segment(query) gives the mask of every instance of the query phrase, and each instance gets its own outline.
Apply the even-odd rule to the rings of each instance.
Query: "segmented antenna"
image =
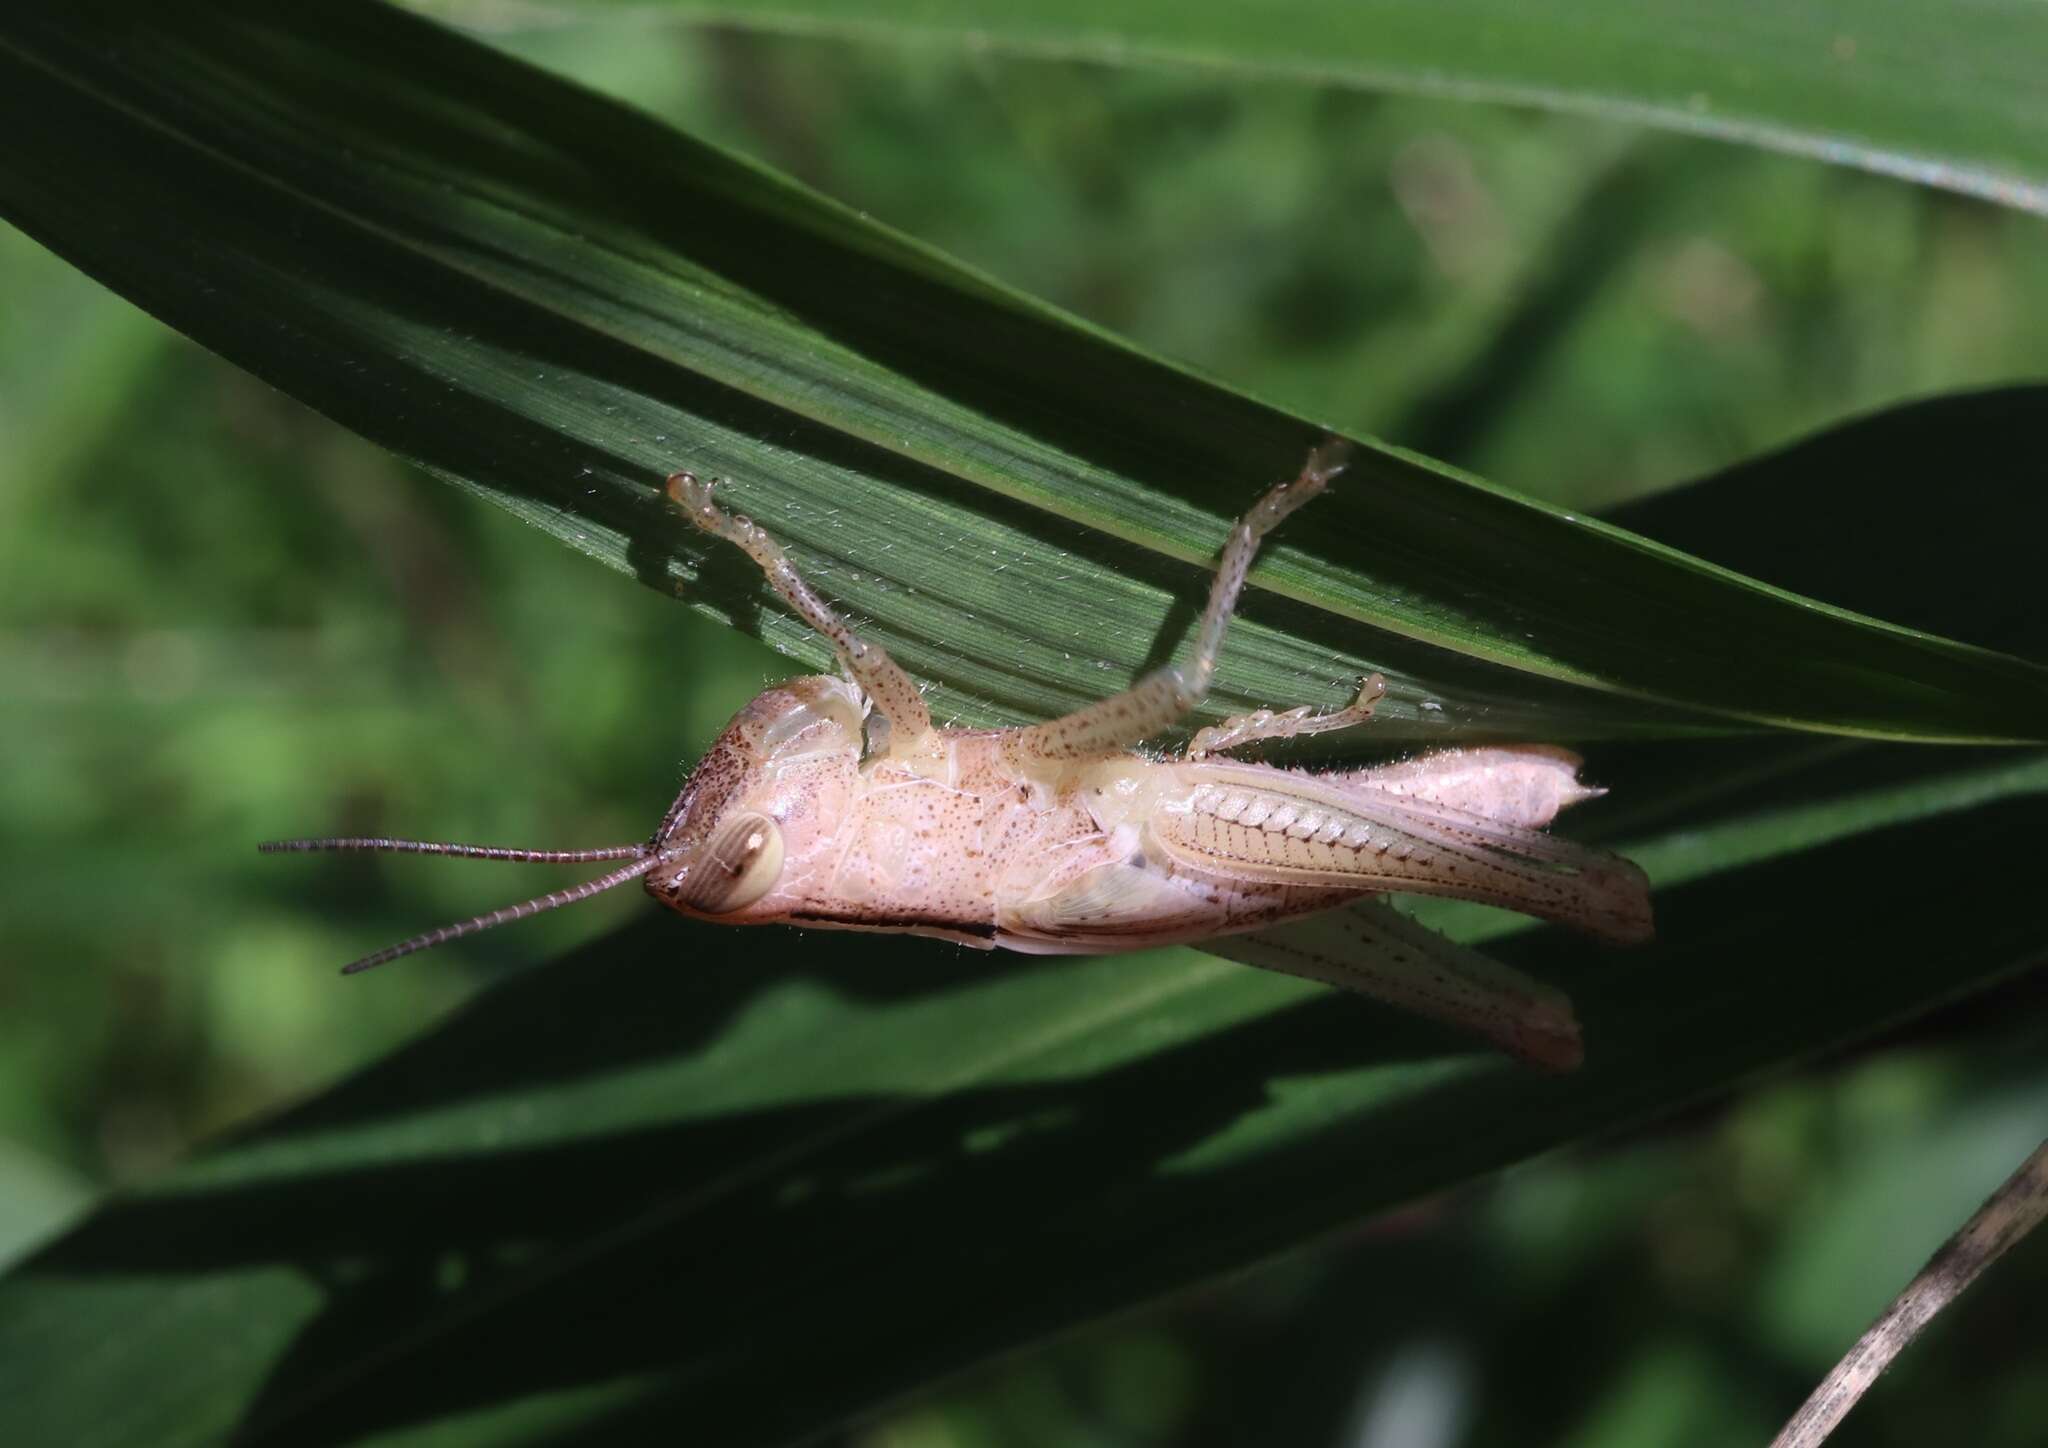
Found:
[[[635,862],[589,881],[426,932],[353,961],[342,968],[342,975],[357,974],[391,961],[480,931],[583,900],[648,873],[668,858],[646,845],[605,847],[578,851],[553,851],[376,838],[332,838],[264,842],[257,847],[264,853],[348,851],[388,851],[542,863],[567,863],[629,858]]]
[[[443,855],[483,859],[539,863],[575,863],[637,858],[647,853],[647,845],[627,845],[578,850],[543,850],[371,837],[299,839],[263,842],[257,846],[260,853],[331,852],[387,852]]]

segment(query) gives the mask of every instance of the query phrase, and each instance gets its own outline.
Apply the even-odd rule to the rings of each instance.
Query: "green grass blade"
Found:
[[[941,714],[979,722],[1043,715],[1097,696],[1172,653],[1230,517],[1267,481],[1291,472],[1319,429],[1123,346],[768,173],[423,22],[375,5],[217,3],[175,7],[100,2],[0,18],[0,118],[39,141],[0,158],[0,211],[81,266],[227,356],[369,436],[491,497],[588,553],[760,632],[808,663],[825,659],[736,558],[710,551],[658,498],[659,478],[678,465],[734,477],[731,498],[788,541],[800,563],[912,669],[937,684]],[[1379,737],[1673,735],[1763,724],[1916,740],[2026,740],[2048,734],[2048,671],[2020,660],[1853,616],[1470,480],[1400,450],[1369,445],[1341,490],[1275,549],[1225,664],[1215,708],[1341,700],[1357,672],[1382,669],[1395,687]]]
[[[988,0],[937,7],[900,0],[610,0],[608,8],[789,32],[940,41],[1115,64],[1166,64],[1429,95],[1530,105],[1653,125],[1850,165],[2038,213],[2048,213],[2048,115],[2039,104],[2039,56],[2048,45],[2048,17],[2029,0],[1784,6],[1769,0],[1707,0],[1652,6],[1620,0],[1538,5],[1499,0],[1294,0],[1282,6],[1118,0],[1007,5]],[[418,8],[460,19],[491,13],[471,0],[414,0]]]

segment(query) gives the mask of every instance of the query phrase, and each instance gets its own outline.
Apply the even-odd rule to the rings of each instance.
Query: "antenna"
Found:
[[[482,930],[574,903],[651,872],[669,858],[649,845],[618,846],[576,851],[556,851],[375,838],[349,838],[268,841],[257,846],[262,853],[324,852],[388,852],[449,855],[458,857],[548,863],[567,863],[632,858],[633,863],[589,881],[426,932],[353,961],[341,969],[344,975],[360,973],[388,962]]]
[[[580,850],[544,850],[370,837],[346,837],[269,841],[258,844],[259,853],[338,852],[386,852],[447,855],[468,858],[539,863],[575,863],[637,858],[647,853],[647,845],[626,845]]]

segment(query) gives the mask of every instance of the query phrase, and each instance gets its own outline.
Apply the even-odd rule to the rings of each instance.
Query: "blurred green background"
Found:
[[[206,355],[10,232],[0,234],[0,866],[0,1259],[37,1240],[98,1189],[147,1177],[196,1142],[368,1062],[479,985],[652,907],[626,891],[345,984],[332,968],[380,943],[574,878],[542,868],[420,860],[259,860],[255,840],[297,833],[383,833],[562,847],[635,841],[649,832],[701,746],[783,662],[458,492],[436,485]],[[503,33],[491,39],[768,161],[1015,284],[1270,399],[1585,509],[1641,495],[1898,399],[2048,374],[2048,240],[2039,219],[1816,164],[1555,115],[974,54],[613,24]],[[1877,1049],[1765,1085],[1657,1133],[1526,1166],[1485,1190],[1427,1203],[1230,1284],[985,1370],[852,1435],[878,1448],[1043,1444],[1707,1444],[1760,1441],[1922,1259],[2039,1139],[2048,1108],[2043,988],[2024,984]],[[2035,1444],[2048,1439],[2048,1343],[2022,1310],[2048,1287],[2048,1251],[2023,1248],[1911,1356],[1841,1442]]]

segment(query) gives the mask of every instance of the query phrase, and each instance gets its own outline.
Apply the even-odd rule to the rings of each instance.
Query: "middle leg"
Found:
[[[1375,673],[1362,680],[1360,690],[1353,703],[1342,709],[1317,715],[1309,705],[1281,712],[1262,709],[1247,715],[1233,716],[1197,732],[1186,751],[1186,759],[1196,762],[1211,754],[1228,752],[1262,739],[1283,739],[1317,734],[1355,727],[1369,721],[1387,689],[1382,675]]]
[[[1185,669],[1171,665],[1154,671],[1130,688],[1062,717],[1013,731],[1005,738],[1005,753],[1015,764],[1034,759],[1076,759],[1097,757],[1128,748],[1174,724],[1200,703],[1209,691],[1224,636],[1262,538],[1299,507],[1321,493],[1346,464],[1351,450],[1350,442],[1332,437],[1313,450],[1298,475],[1271,488],[1238,523],[1225,546],[1196,638],[1194,655]]]

